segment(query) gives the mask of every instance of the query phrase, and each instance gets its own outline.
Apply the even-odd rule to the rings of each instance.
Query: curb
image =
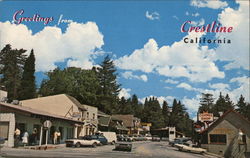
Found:
[[[204,155],[208,155],[217,157],[218,158],[225,158],[223,156],[219,155],[209,152],[205,152]]]

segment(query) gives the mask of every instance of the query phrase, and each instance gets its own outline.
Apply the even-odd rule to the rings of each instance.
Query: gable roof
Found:
[[[213,129],[224,120],[227,120],[228,121],[237,128],[240,129],[242,129],[246,135],[250,136],[250,121],[248,120],[243,116],[239,113],[232,109],[226,112],[218,119],[212,124],[207,128],[200,132],[203,134],[203,133],[211,131]]]
[[[72,122],[77,123],[84,124],[84,122],[76,120],[70,119],[72,118],[63,117],[58,115],[52,114],[51,113],[38,110],[27,107],[25,107],[18,105],[14,105],[6,103],[0,102],[0,109],[6,108],[7,109],[14,110],[30,114],[35,115],[49,117],[57,119],[59,119]]]
[[[122,120],[125,127],[133,127],[133,123],[134,117],[133,115],[112,115],[112,117],[118,119],[118,120]]]
[[[74,98],[68,95],[64,94],[60,94],[58,95],[48,96],[25,100],[20,101],[22,107],[27,107],[38,110],[51,113],[51,114],[55,114],[57,115],[70,117],[72,116],[74,112],[79,112],[79,109],[84,110],[86,110],[83,105],[82,105]]]

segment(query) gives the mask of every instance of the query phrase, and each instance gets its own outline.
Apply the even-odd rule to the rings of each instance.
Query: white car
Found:
[[[201,154],[206,152],[206,149],[195,147],[191,144],[187,145],[181,144],[175,144],[175,148],[176,147],[181,151],[191,152],[196,153],[200,153]]]
[[[80,137],[76,139],[68,139],[65,141],[66,145],[66,147],[78,147],[76,148],[83,146],[89,146],[96,147],[99,143],[100,145],[100,141],[92,139],[89,137]]]

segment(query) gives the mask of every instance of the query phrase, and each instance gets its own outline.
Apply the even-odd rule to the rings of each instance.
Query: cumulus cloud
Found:
[[[148,18],[150,20],[159,20],[160,18],[160,14],[158,12],[154,12],[150,13],[149,11],[146,11],[145,15],[147,19]]]
[[[209,87],[213,89],[217,89],[221,90],[230,89],[230,86],[228,84],[222,83],[218,83],[214,84],[209,84]]]
[[[186,83],[179,83],[181,84],[177,85],[177,88],[183,88],[190,91],[197,90],[193,88],[192,87],[192,86]]]
[[[168,105],[168,106],[172,106],[172,105],[174,98],[173,96],[155,96],[151,95],[146,97],[137,99],[142,103],[144,103],[146,99],[147,98],[154,97],[158,99],[156,100],[158,100],[160,105],[162,106],[163,102],[163,101],[167,101]]]
[[[175,18],[173,19],[179,20],[179,18],[175,15],[171,17]]]
[[[123,56],[115,61],[115,63],[119,68],[127,70],[137,70],[148,73],[155,72],[161,75],[169,77],[185,77],[192,81],[201,82],[205,82],[214,78],[224,78],[224,72],[220,71],[208,54],[213,53],[213,50],[209,50],[207,46],[199,46],[199,44],[191,43],[187,44],[183,42],[183,40],[176,42],[169,46],[165,46],[159,47],[157,43],[154,39],[149,39],[142,49],[136,49],[132,54]],[[198,33],[190,33],[183,38],[191,38],[200,37],[204,34]]]
[[[168,79],[163,82],[173,84],[178,84],[179,82],[180,81],[169,79]]]
[[[213,9],[222,9],[228,6],[227,2],[223,1],[225,2],[223,2],[219,0],[191,0],[191,6],[194,6],[200,8],[207,7]]]
[[[128,88],[129,89],[124,88],[123,87],[119,93],[118,97],[121,98],[123,97],[127,99],[131,97],[130,91],[132,90]]]
[[[189,16],[190,15],[194,17],[198,17],[200,14],[198,12],[194,13],[190,13],[187,11],[186,10],[185,15]]]
[[[195,26],[201,26],[205,24],[205,20],[202,18],[198,21],[191,21],[191,24]]]
[[[148,79],[146,75],[139,75],[141,76],[137,75],[134,75],[133,72],[129,71],[125,71],[127,72],[122,73],[122,76],[127,79],[138,79],[143,81],[146,82],[148,81]]]
[[[231,44],[224,45],[222,44],[217,47],[215,57],[218,60],[228,61],[230,63],[226,65],[225,66],[226,69],[242,68],[248,70],[250,69],[249,64],[249,41],[250,43],[249,36],[249,1],[237,1],[235,2],[239,3],[239,8],[235,9],[233,9],[229,7],[224,9],[218,16],[218,20],[222,25],[223,26],[228,26],[226,27],[232,26],[234,30],[230,33],[217,33],[216,36],[218,38],[224,38],[229,39],[231,40]]]
[[[46,71],[54,69],[56,67],[55,62],[65,62],[68,58],[67,62],[68,66],[75,66],[85,68],[91,68],[93,64],[92,57],[96,54],[96,50],[100,50],[104,43],[102,34],[99,30],[95,22],[79,23],[74,22],[69,24],[64,34],[61,29],[55,26],[47,26],[39,32],[33,33],[26,25],[22,24],[17,25],[12,23],[8,22],[0,22],[0,29],[1,41],[0,46],[1,50],[6,44],[11,44],[13,48],[23,48],[29,51],[33,48],[35,53],[36,61],[36,71]]]

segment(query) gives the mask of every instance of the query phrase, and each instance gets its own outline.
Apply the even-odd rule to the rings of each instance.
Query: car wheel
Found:
[[[112,141],[111,144],[114,145],[115,143],[115,141]]]
[[[79,143],[78,141],[75,145],[76,149],[77,148],[81,147],[80,141]]]
[[[97,143],[93,143],[92,146],[94,149],[97,145]]]

